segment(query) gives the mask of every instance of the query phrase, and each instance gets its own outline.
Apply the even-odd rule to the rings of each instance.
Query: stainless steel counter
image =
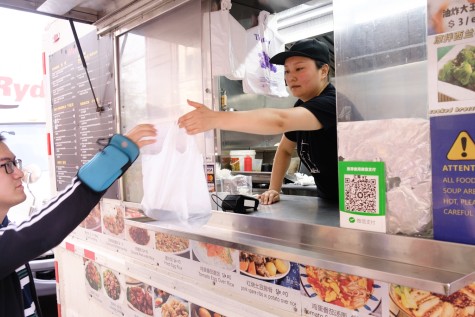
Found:
[[[316,185],[305,185],[305,186],[293,184],[294,183],[290,183],[288,184],[284,184],[281,189],[284,194],[291,195],[315,196],[317,196],[317,190]]]
[[[475,246],[424,239],[347,229],[338,227],[339,219],[337,204],[330,204],[316,197],[293,196],[283,195],[281,202],[271,205],[259,205],[258,211],[248,215],[236,214],[214,210],[204,225],[198,226],[152,221],[145,225],[151,229],[181,236],[191,239],[218,244],[229,247],[286,259],[292,261],[362,276],[391,283],[395,283],[448,295],[475,281]]]
[[[249,214],[250,216],[287,221],[307,223],[337,227],[339,226],[339,217],[338,204],[319,199],[315,197],[287,195],[281,195],[281,201],[271,205],[264,205],[260,204],[257,211]],[[218,197],[225,198],[219,192]],[[219,208],[215,208],[213,209],[220,210]]]

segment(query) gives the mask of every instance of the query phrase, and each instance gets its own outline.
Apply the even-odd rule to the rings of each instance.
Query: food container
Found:
[[[232,171],[244,171],[244,159],[246,156],[250,156],[253,161],[254,161],[256,153],[255,150],[232,150],[234,151],[230,151],[231,163],[230,161]]]
[[[264,160],[261,159],[253,159],[252,162],[252,170],[254,171],[261,172],[262,165],[262,161]]]

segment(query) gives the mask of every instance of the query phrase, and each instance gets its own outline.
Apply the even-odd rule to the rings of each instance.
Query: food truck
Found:
[[[470,1],[351,1],[335,0],[299,1],[219,1],[205,0],[80,2],[47,0],[32,11],[61,18],[45,34],[45,86],[51,150],[49,158],[56,191],[64,189],[80,167],[102,148],[95,142],[144,122],[156,123],[159,137],[170,132],[178,117],[190,110],[185,100],[196,100],[217,111],[244,111],[258,107],[289,108],[297,101],[285,91],[249,93],[249,37],[267,43],[263,36],[270,29],[282,52],[300,39],[313,38],[325,42],[330,48],[334,84],[337,91],[337,116],[340,202],[332,203],[316,197],[314,186],[295,182],[295,175],[303,171],[296,156],[294,171],[289,171],[280,203],[258,206],[251,195],[261,193],[269,184],[271,164],[280,136],[263,136],[215,130],[192,137],[200,153],[198,168],[208,189],[200,197],[211,202],[205,221],[190,223],[151,217],[144,206],[144,197],[171,197],[176,203],[192,199],[184,194],[191,174],[180,174],[189,164],[183,164],[165,181],[156,175],[146,158],[157,152],[145,152],[108,192],[83,223],[55,249],[58,312],[62,316],[366,316],[475,316],[475,200],[474,183],[475,139],[472,73],[474,9]],[[242,194],[221,176],[226,168],[232,176],[245,176],[252,193]],[[233,167],[241,158],[238,151],[258,163],[249,170]],[[223,211],[224,201],[234,196],[234,207]],[[91,24],[73,36],[78,22]],[[181,163],[178,159],[166,162],[170,167]],[[246,208],[236,213],[239,202]]]

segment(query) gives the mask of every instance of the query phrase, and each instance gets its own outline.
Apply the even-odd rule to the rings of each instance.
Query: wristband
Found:
[[[110,140],[108,145],[98,153],[88,162],[79,169],[78,174],[78,178],[89,187],[96,192],[100,192],[104,191],[111,186],[113,182],[121,176],[135,160],[139,154],[139,149],[137,145],[129,139],[116,133]]]

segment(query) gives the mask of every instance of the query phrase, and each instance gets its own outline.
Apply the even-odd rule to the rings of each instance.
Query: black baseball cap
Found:
[[[294,56],[301,56],[306,57],[322,62],[326,64],[330,64],[329,48],[326,44],[315,39],[303,39],[305,40],[300,40],[294,43],[288,51],[282,52],[277,54],[270,59],[270,63],[280,65],[284,65],[287,58]]]

